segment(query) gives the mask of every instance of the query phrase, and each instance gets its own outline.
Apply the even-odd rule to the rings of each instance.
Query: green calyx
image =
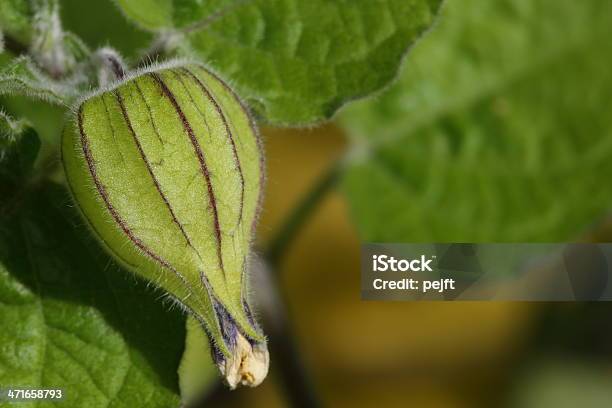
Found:
[[[141,71],[88,98],[78,106],[74,120],[65,129],[62,145],[63,161],[68,182],[78,206],[94,233],[113,256],[125,267],[159,286],[182,308],[199,320],[211,341],[214,359],[232,388],[238,384],[257,385],[267,373],[268,357],[265,340],[252,315],[247,298],[247,275],[251,242],[261,198],[264,177],[263,154],[255,125],[240,100],[224,82],[200,64],[175,62]]]

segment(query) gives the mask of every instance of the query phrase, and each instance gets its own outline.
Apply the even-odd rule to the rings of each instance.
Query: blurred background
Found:
[[[346,180],[331,189],[299,231],[274,272],[284,301],[289,324],[287,337],[272,339],[272,360],[286,357],[273,353],[281,341],[294,342],[305,373],[311,378],[313,396],[327,407],[612,407],[612,303],[366,302],[360,300],[359,254],[362,241],[569,241],[585,238],[602,242],[612,240],[612,231],[605,226],[612,200],[610,184],[612,143],[612,48],[612,7],[608,1],[512,1],[486,2],[448,0],[439,23],[409,55],[399,81],[384,94],[344,110],[334,122],[306,129],[262,128],[267,157],[268,173],[266,197],[258,234],[258,247],[265,248],[294,208],[341,157],[366,155],[352,163]],[[87,16],[79,12],[80,0],[62,0],[64,24],[94,46],[110,44],[132,58],[150,42],[149,34],[132,28],[107,0],[89,3]],[[269,378],[259,388],[230,392],[216,387],[202,407],[288,407],[285,374],[273,363]],[[383,188],[370,189],[386,181],[373,157],[384,160],[406,193],[402,198]],[[38,123],[51,123],[56,111],[40,108],[32,113]],[[41,128],[42,137],[57,138],[58,129]],[[373,138],[391,140],[371,153]],[[21,100],[4,101],[12,110],[20,110]],[[394,205],[382,207],[387,199]]]

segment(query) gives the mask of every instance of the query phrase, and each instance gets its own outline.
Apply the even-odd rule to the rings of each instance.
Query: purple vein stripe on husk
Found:
[[[188,69],[183,67],[181,70],[196,82],[204,95],[213,105],[215,109],[222,121],[228,138],[231,144],[235,165],[239,175],[241,187],[240,207],[237,225],[238,225],[242,222],[245,191],[245,182],[243,172],[237,150],[236,144],[233,135],[226,117],[218,102],[217,101],[199,78]],[[187,87],[185,87],[188,93]]]
[[[160,88],[163,94],[170,102],[178,115],[194,149],[200,165],[201,170],[206,182],[208,194],[208,199],[212,212],[215,237],[217,242],[217,254],[220,268],[225,279],[225,273],[222,255],[222,240],[217,207],[210,173],[205,160],[204,154],[192,128],[185,115],[178,103],[175,96],[158,73],[152,72],[148,74],[153,78]]]
[[[200,70],[216,79],[224,88],[227,91],[233,96],[237,103],[241,106],[247,117],[259,154],[259,167],[260,173],[259,182],[260,180],[257,208],[260,209],[263,203],[263,199],[265,179],[264,171],[265,167],[264,148],[256,126],[254,120],[246,106],[234,91],[218,76],[213,72],[206,69],[200,65],[194,65]],[[256,230],[257,221],[257,217],[254,217],[251,227],[251,232],[254,234]]]
[[[197,253],[197,251],[194,247],[183,226],[177,218],[172,206],[163,192],[159,182],[156,177],[149,161],[138,138],[128,114],[123,98],[118,90],[115,90],[114,93],[129,131],[136,145],[140,155],[146,166],[148,172],[158,193],[162,199],[172,218],[174,223],[177,225],[186,241],[189,246]]]
[[[188,283],[183,275],[167,261],[155,253],[138,238],[134,234],[125,221],[121,218],[112,204],[104,186],[98,178],[96,166],[89,147],[89,142],[83,127],[83,105],[78,110],[78,124],[80,135],[80,139],[82,150],[95,186],[106,207],[113,219],[121,229],[125,233],[129,240],[147,255],[162,266],[175,274],[186,286],[190,292],[192,292]]]

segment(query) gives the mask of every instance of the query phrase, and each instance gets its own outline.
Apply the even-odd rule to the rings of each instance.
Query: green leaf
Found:
[[[383,0],[337,1],[313,0],[285,1],[254,0],[229,10],[209,26],[191,34],[192,47],[199,57],[230,80],[239,92],[261,116],[271,123],[292,125],[312,123],[329,118],[343,105],[349,101],[378,91],[394,79],[404,55],[413,43],[431,25],[441,0]],[[213,1],[207,6],[219,9],[228,2]]]
[[[198,22],[205,19],[219,11],[219,7],[224,8],[227,6],[231,9],[251,0],[219,0],[215,1],[203,0],[113,0],[122,12],[127,18],[138,26],[144,29],[154,31],[161,31],[184,27]]]
[[[612,167],[612,124],[607,114],[612,108],[608,90],[612,88],[612,42],[612,3],[602,0],[583,2],[547,0],[504,0],[492,2],[467,0],[448,2],[437,28],[414,49],[398,84],[379,99],[361,103],[344,113],[342,121],[353,137],[357,148],[343,184],[364,239],[372,241],[550,241],[573,239],[612,207],[612,191],[607,186]]]
[[[612,391],[610,387],[610,367],[605,362],[598,359],[587,358],[581,359],[564,354],[559,356],[552,356],[529,363],[517,378],[515,388],[512,393],[511,403],[507,406],[514,408],[536,408],[543,407],[570,408],[578,406],[593,407],[602,407],[608,405],[612,398]]]
[[[178,371],[182,402],[191,403],[211,391],[212,387],[220,380],[219,372],[212,359],[210,345],[209,341],[200,323],[194,317],[187,317],[186,324],[187,335],[185,345],[185,351]]]
[[[41,388],[63,388],[66,398],[61,404],[66,407],[175,407],[179,404],[177,371],[185,338],[184,319],[178,311],[168,311],[159,300],[159,296],[141,282],[114,266],[91,239],[83,227],[74,225],[75,218],[65,191],[57,185],[45,184],[21,204],[19,213],[7,214],[2,210],[0,220],[0,327],[0,383],[6,386]],[[24,407],[41,406],[24,403]]]
[[[0,3],[0,30],[11,36],[17,40],[27,44],[32,33],[31,19],[33,14],[30,1],[28,0],[2,0]]]

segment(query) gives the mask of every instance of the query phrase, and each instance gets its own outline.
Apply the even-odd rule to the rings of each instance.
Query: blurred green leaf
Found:
[[[187,335],[185,345],[185,351],[179,369],[179,381],[182,401],[186,403],[191,403],[206,394],[221,379],[218,369],[212,361],[210,345],[209,341],[200,323],[190,315],[186,321],[186,325]]]
[[[0,214],[0,342],[0,383],[13,386],[40,388],[63,388],[66,397],[61,406],[94,408],[111,406],[175,408],[179,404],[177,371],[185,339],[184,319],[178,311],[167,311],[155,293],[141,282],[114,266],[91,239],[85,228],[74,226],[75,214],[68,206],[69,201],[65,189],[46,183],[27,195],[3,196]],[[17,212],[7,212],[7,201],[20,200]]]
[[[364,239],[372,241],[555,241],[573,238],[612,208],[612,191],[607,186],[612,167],[612,124],[608,113],[612,108],[612,72],[609,68],[612,61],[612,2],[601,0],[584,2],[549,0],[503,0],[492,2],[467,0],[448,2],[436,29],[415,48],[398,83],[380,98],[360,103],[344,113],[342,122],[352,135],[357,147],[343,185]]]
[[[29,41],[32,31],[31,19],[33,14],[30,0],[2,0],[0,3],[0,30],[11,36],[16,40],[23,42],[25,44],[29,43]]]
[[[513,397],[511,407],[522,408],[538,408],[542,407],[573,408],[578,406],[589,407],[602,407],[609,406],[612,399],[612,390],[610,386],[612,379],[612,373],[609,366],[603,365],[601,361],[596,361],[569,359],[565,357],[554,359],[550,358],[528,366],[528,370],[521,375]]]

